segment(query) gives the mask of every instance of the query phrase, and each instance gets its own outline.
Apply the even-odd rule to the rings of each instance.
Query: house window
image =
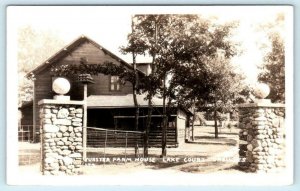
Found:
[[[120,81],[118,76],[111,76],[110,79],[110,90],[113,91],[119,91],[120,89]]]

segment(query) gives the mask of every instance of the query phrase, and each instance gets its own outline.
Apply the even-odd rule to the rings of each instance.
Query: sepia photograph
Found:
[[[250,185],[291,185],[293,181],[293,6],[283,5],[235,6],[209,6],[7,6],[7,114],[7,183],[11,185]]]

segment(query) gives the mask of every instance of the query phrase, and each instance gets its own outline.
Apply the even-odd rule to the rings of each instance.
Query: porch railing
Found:
[[[31,125],[19,125],[18,128],[18,141],[21,142],[33,142],[37,141],[33,139],[35,139],[39,140],[39,126],[35,125],[37,126]]]

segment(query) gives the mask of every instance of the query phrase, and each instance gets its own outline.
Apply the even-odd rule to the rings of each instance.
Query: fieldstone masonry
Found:
[[[81,174],[81,166],[83,162],[82,155],[83,147],[82,138],[83,122],[82,124],[83,116],[83,102],[79,101],[64,101],[64,102],[56,100],[41,100],[39,103],[40,107],[41,129],[42,173],[45,175],[58,175],[65,174],[70,175]]]
[[[239,126],[240,130],[239,135],[239,153],[240,159],[239,166],[246,171],[251,172],[277,172],[285,167],[285,128],[284,124],[285,114],[285,109],[284,104],[274,104],[270,103],[264,104],[254,103],[252,104],[244,104],[239,106]]]

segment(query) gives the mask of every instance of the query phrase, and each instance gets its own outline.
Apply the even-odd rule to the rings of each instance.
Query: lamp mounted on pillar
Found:
[[[59,95],[55,95],[54,98],[56,100],[70,100],[70,96],[63,95],[69,92],[70,91],[70,87],[71,87],[70,83],[67,79],[62,77],[59,77],[55,79],[52,84],[52,88],[55,93]]]
[[[270,91],[270,87],[267,84],[263,83],[258,83],[255,87],[253,92],[255,97],[256,97],[255,102],[256,103],[271,103],[271,100],[269,99],[264,99],[269,95]]]

